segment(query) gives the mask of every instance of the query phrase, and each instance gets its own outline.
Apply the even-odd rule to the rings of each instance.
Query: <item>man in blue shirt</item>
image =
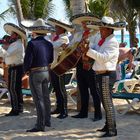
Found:
[[[28,29],[32,31],[32,35],[33,39],[30,40],[32,41],[29,41],[25,54],[24,63],[24,67],[25,73],[29,73],[29,81],[32,94],[34,103],[35,103],[37,114],[37,121],[35,127],[32,129],[26,131],[28,132],[32,132],[45,131],[45,126],[51,127],[50,117],[51,119],[50,110],[51,107],[50,102],[49,91],[48,87],[49,77],[49,71],[48,73],[49,66],[53,61],[53,45],[48,41],[44,39],[44,35],[45,36],[47,32],[51,32],[51,28],[45,26],[45,22],[41,19],[38,19],[33,25],[33,26]]]

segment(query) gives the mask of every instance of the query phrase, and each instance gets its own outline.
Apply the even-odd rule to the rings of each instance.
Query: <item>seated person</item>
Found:
[[[121,61],[123,61],[127,59],[129,60],[128,69],[129,70],[131,70],[133,67],[134,66],[132,62],[133,62],[135,54],[136,54],[136,48],[126,48],[120,47],[119,50],[119,54],[118,63]]]

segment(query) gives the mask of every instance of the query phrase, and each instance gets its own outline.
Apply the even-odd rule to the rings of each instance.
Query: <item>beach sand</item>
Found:
[[[104,117],[104,111],[102,108],[103,115],[103,119],[100,121],[94,122],[90,119],[94,117],[94,112],[90,112],[88,118],[84,119],[77,119],[70,117],[71,116],[77,113],[76,108],[76,107],[72,102],[68,104],[69,111],[69,115],[67,118],[61,120],[57,118],[56,119],[56,115],[52,115],[52,120],[51,118],[52,126],[47,128],[45,128],[45,132],[29,133],[26,132],[26,130],[31,128],[34,126],[36,119],[36,113],[33,102],[32,103],[32,98],[28,97],[24,97],[24,113],[18,116],[10,117],[5,117],[4,115],[10,111],[10,104],[8,100],[6,99],[1,99],[0,102],[0,140],[101,140],[99,139],[108,140],[140,140],[140,114],[135,111],[130,111],[124,115],[116,115],[117,125],[118,134],[116,137],[108,138],[99,138],[99,136],[103,133],[99,132],[96,132],[96,130],[103,127],[105,121]],[[115,106],[121,105],[125,107],[126,102],[123,100],[113,99]],[[52,103],[52,106],[54,106],[54,103]]]

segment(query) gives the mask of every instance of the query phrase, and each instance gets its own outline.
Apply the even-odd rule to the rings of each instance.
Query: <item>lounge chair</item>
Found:
[[[112,95],[113,98],[122,99],[127,101],[127,104],[126,109],[125,109],[122,111],[117,110],[118,113],[122,115],[123,114],[127,113],[130,109],[134,109],[132,110],[138,111],[140,109],[140,105],[138,105],[140,98],[140,86],[139,88],[140,84],[140,62],[137,62],[137,64],[130,78],[131,79],[126,79],[117,81],[114,85],[113,93],[114,92]],[[123,84],[123,88],[122,91],[118,90],[120,85]]]

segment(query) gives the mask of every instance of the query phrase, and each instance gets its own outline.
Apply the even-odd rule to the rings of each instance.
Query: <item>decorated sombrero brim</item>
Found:
[[[102,27],[111,28],[115,30],[119,30],[123,29],[126,25],[126,23],[124,22],[114,22],[114,21],[111,17],[105,16],[103,16],[100,22],[94,22],[88,23],[87,27],[90,28],[95,29],[99,29],[99,27]]]
[[[39,18],[40,19],[35,20],[37,21],[29,20],[25,20],[21,22],[21,24],[22,26],[30,31],[37,33],[41,33],[46,34],[46,33],[55,32],[55,29],[53,28],[54,27],[46,23],[45,22],[44,20]]]
[[[97,16],[90,13],[80,13],[82,14],[78,14],[71,17],[70,20],[73,24],[76,24],[81,25],[83,21],[88,21],[86,22],[93,21],[98,22],[102,20]]]
[[[9,34],[10,35],[14,32],[21,36],[21,38],[25,39],[26,40],[27,39],[26,34],[26,33],[23,29],[12,23],[6,23],[5,25],[4,23],[4,28],[5,32]]]
[[[126,27],[126,23],[124,22],[117,22],[113,24],[108,24],[101,22],[92,22],[88,23],[87,27],[92,29],[96,29],[97,30],[101,27],[111,28],[117,31],[117,30],[121,30]]]
[[[60,21],[53,18],[49,18],[48,21],[48,23],[52,25],[53,26],[59,26],[65,29],[70,32],[72,32],[74,30],[73,26],[67,23],[65,22],[67,21],[62,20],[64,21]]]

